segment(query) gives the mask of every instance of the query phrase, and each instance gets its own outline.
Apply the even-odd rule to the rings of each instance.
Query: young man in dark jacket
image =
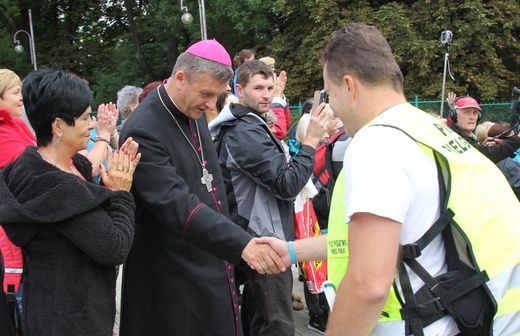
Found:
[[[294,239],[294,211],[293,200],[309,180],[313,171],[315,150],[325,131],[325,123],[328,119],[326,113],[321,113],[324,105],[320,107],[313,113],[306,138],[299,152],[288,165],[281,143],[269,130],[264,117],[271,107],[275,83],[272,69],[262,62],[253,60],[240,66],[237,72],[237,83],[236,87],[239,97],[239,104],[229,104],[210,125],[210,130],[216,137],[216,143],[230,210],[231,219],[254,236],[276,237],[288,241]],[[269,276],[261,276],[245,269],[250,285],[252,296],[247,298],[248,302],[244,302],[251,317],[250,328],[250,335],[294,335],[294,325],[292,309],[292,274],[290,270]]]

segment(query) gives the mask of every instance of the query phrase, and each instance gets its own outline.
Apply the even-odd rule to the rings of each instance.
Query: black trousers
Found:
[[[318,315],[322,316],[328,313],[329,309],[328,302],[327,302],[325,294],[323,293],[314,294],[309,292],[307,284],[304,281],[303,286],[303,290],[307,307],[309,311],[309,316]]]
[[[242,296],[242,303],[241,312],[244,332],[244,336],[294,336],[295,329],[292,305],[292,292],[293,280],[292,271],[289,267],[286,271],[271,275],[260,275],[255,270],[248,269],[244,269],[249,281],[245,286]]]

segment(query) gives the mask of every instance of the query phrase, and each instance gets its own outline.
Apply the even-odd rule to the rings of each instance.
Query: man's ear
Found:
[[[187,77],[186,73],[182,70],[180,70],[175,73],[174,78],[175,84],[177,88],[181,88],[187,81]]]
[[[240,84],[236,84],[236,90],[238,97],[239,98],[243,98],[243,88]]]
[[[349,75],[345,75],[342,80],[343,80],[343,85],[344,83],[347,92],[346,92],[350,97],[351,101],[352,100],[357,96],[357,83],[354,77],[353,77]]]

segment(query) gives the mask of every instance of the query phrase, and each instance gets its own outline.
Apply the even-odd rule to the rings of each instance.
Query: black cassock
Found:
[[[138,143],[142,158],[135,172],[132,190],[136,204],[136,228],[134,244],[123,268],[121,336],[166,335],[199,336],[216,335],[228,336],[242,334],[234,281],[233,265],[241,262],[240,256],[251,237],[237,225],[227,219],[228,211],[226,196],[216,152],[204,117],[197,121],[189,119],[176,108],[161,85],[158,90],[152,91],[127,120],[121,134],[121,143],[130,136]],[[201,181],[202,169],[198,157],[161,101],[160,97],[177,120],[188,139],[197,151],[201,139],[207,170],[213,177],[211,193]],[[198,135],[196,122],[200,131]]]

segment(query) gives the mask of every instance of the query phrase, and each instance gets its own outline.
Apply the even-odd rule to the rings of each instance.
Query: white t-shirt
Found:
[[[394,220],[403,224],[400,241],[401,244],[413,243],[424,234],[439,216],[439,190],[435,160],[420,148],[417,143],[401,131],[391,127],[377,126],[370,126],[357,133],[350,144],[344,156],[346,223],[350,221],[352,215],[361,212],[369,213]],[[437,237],[423,250],[422,255],[416,260],[434,277],[445,272],[447,268],[445,260],[445,248],[441,237]],[[454,335],[458,334],[455,322],[448,316],[425,328],[425,336],[440,335]],[[414,293],[425,284],[408,268]]]

